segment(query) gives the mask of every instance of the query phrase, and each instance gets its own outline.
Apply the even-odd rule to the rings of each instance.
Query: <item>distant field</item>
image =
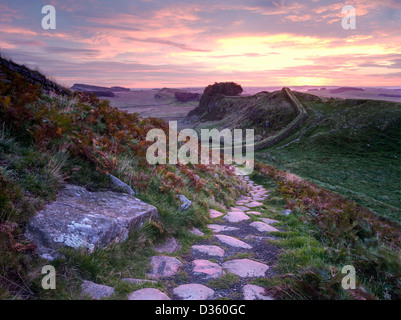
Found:
[[[344,99],[362,99],[379,100],[388,101],[401,102],[401,90],[382,88],[363,88],[364,91],[354,90],[340,92],[336,93],[329,89],[323,90],[314,91],[308,92],[321,97],[325,97],[330,98],[330,97]]]
[[[174,94],[165,90],[151,89],[143,89],[145,90],[140,90],[128,92],[115,92],[115,97],[105,98],[110,101],[111,105],[117,107],[130,113],[137,113],[143,117],[154,117],[161,118],[167,121],[174,120],[178,120],[183,118],[193,109],[198,105],[198,101],[192,101],[184,103],[179,102],[174,98]],[[160,95],[160,98],[155,98],[156,93]]]
[[[338,86],[289,86],[290,89],[294,91],[309,93],[321,97],[329,98],[348,99],[362,99],[379,100],[388,101],[401,102],[401,87],[396,88],[392,87],[380,87],[376,88],[370,87],[360,87],[356,86],[356,90],[349,90],[336,93],[335,90],[339,88]],[[255,94],[261,91],[274,91],[279,90],[283,87],[245,87],[243,94],[250,95]],[[357,89],[364,89],[362,91]]]

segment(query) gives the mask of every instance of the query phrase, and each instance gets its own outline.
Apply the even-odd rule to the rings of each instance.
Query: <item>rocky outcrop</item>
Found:
[[[131,230],[140,227],[144,222],[157,218],[157,209],[153,206],[146,203],[130,195],[108,191],[102,192],[90,192],[82,187],[67,184],[59,193],[56,200],[49,204],[34,217],[27,226],[26,237],[35,243],[38,247],[38,252],[42,257],[50,260],[57,256],[57,250],[61,247],[81,248],[86,249],[90,252],[97,248],[106,246],[112,243],[126,240]]]
[[[226,96],[237,96],[243,91],[242,87],[238,84],[231,82],[222,82],[211,85],[206,87],[200,99],[199,105],[194,109],[189,112],[188,117],[196,116],[203,116],[205,120],[219,120],[223,118],[224,114],[223,112],[225,108],[221,108],[220,100]]]

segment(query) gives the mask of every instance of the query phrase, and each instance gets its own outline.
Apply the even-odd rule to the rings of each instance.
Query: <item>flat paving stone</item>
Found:
[[[223,215],[225,214],[221,212],[213,209],[210,209],[209,214],[210,214],[210,218],[214,219],[222,216]]]
[[[272,224],[279,223],[279,221],[273,219],[267,218],[261,218],[262,221],[268,224]]]
[[[242,206],[237,206],[235,207],[231,207],[230,210],[233,211],[242,211],[242,212],[250,210],[248,207]]]
[[[272,226],[266,223],[258,221],[254,221],[256,222],[253,222],[249,225],[255,228],[260,232],[275,232],[279,231],[279,230]]]
[[[239,211],[230,211],[222,218],[224,219],[228,221],[228,222],[235,223],[248,220],[251,218],[244,213],[245,212]]]
[[[255,201],[253,202],[252,202],[246,205],[247,207],[252,208],[256,207],[263,206],[263,203],[262,203]]]
[[[221,242],[232,247],[247,249],[251,249],[252,247],[252,246],[236,238],[230,236],[222,235],[215,235],[216,238]]]
[[[171,237],[164,243],[154,248],[154,250],[160,253],[164,253],[164,252],[168,253],[172,253],[178,251],[181,247],[181,246],[175,238]]]
[[[89,281],[83,281],[82,286],[81,284],[82,293],[85,295],[89,295],[92,299],[99,300],[105,298],[107,298],[114,294],[114,288],[105,285],[97,284],[93,282]]]
[[[211,256],[223,257],[225,253],[225,251],[221,248],[217,246],[213,245],[195,245],[190,248],[194,251]]]
[[[156,279],[160,277],[168,277],[174,275],[183,264],[177,259],[173,257],[165,256],[153,256],[151,259],[151,264],[153,268],[151,274],[150,272],[147,276],[153,279]]]
[[[252,193],[252,199],[259,198],[267,199],[269,195],[267,194],[254,193],[253,195]]]
[[[191,233],[198,236],[204,236],[204,233],[197,228],[195,227],[191,229],[190,232]]]
[[[247,214],[257,215],[261,215],[262,213],[255,211],[247,211]]]
[[[222,266],[227,272],[232,273],[241,277],[241,278],[252,277],[264,277],[266,272],[270,267],[266,265],[249,259],[235,259],[224,262]]]
[[[223,275],[223,271],[221,267],[216,263],[212,262],[208,260],[201,259],[197,259],[192,262],[193,270],[193,274],[196,275],[200,276],[205,280],[215,279],[220,277]]]
[[[157,289],[153,288],[146,288],[135,291],[128,296],[128,300],[171,300],[166,294]]]
[[[173,294],[179,299],[184,300],[207,300],[213,298],[214,294],[215,294],[214,290],[211,289],[203,285],[199,284],[183,284],[185,285],[181,285],[173,290]]]
[[[253,202],[257,202],[264,201],[268,198],[266,197],[254,197],[253,200]]]
[[[274,300],[273,298],[267,295],[264,295],[265,288],[255,285],[248,284],[243,287],[243,290],[244,300]]]
[[[222,232],[233,231],[239,230],[239,228],[235,227],[225,226],[227,225],[208,224],[210,225],[207,225],[209,229],[216,233]]]

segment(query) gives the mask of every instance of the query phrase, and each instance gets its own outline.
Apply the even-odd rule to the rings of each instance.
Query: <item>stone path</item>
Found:
[[[128,300],[167,300],[171,299],[186,300],[242,299],[247,300],[272,300],[272,298],[264,294],[264,288],[253,283],[259,278],[265,278],[275,274],[272,267],[277,259],[278,248],[267,241],[275,238],[270,232],[280,231],[271,225],[279,222],[265,217],[258,210],[262,209],[263,203],[269,196],[269,191],[253,182],[246,176],[240,176],[248,186],[249,194],[238,199],[235,207],[231,207],[226,212],[210,209],[210,217],[213,222],[207,226],[211,230],[213,237],[205,236],[203,232],[195,228],[190,232],[200,237],[200,241],[192,246],[189,254],[176,258],[168,255],[180,249],[180,244],[171,237],[164,245],[154,248],[161,255],[153,256],[150,261],[152,269],[147,275],[147,279],[122,279],[131,283],[152,285],[157,281],[165,284],[167,291],[163,293],[160,289],[147,288],[134,291],[128,296]],[[110,290],[102,287],[97,294],[97,298],[111,294]]]
[[[222,298],[253,300],[271,300],[272,298],[264,294],[264,288],[251,283],[254,279],[267,277],[273,273],[271,266],[275,261],[277,254],[277,249],[265,241],[272,238],[271,232],[280,231],[271,225],[279,221],[266,218],[257,209],[263,206],[263,201],[269,197],[269,191],[253,182],[246,176],[241,176],[249,189],[249,195],[238,199],[235,207],[229,208],[226,212],[213,209],[210,210],[210,217],[214,222],[207,227],[213,232],[213,238],[206,239],[198,229],[194,233],[204,238],[200,242],[192,246],[189,255],[182,257],[180,261],[175,258],[164,256],[156,256],[151,258],[152,272],[147,276],[152,279],[165,280],[168,288],[166,293],[171,299],[190,300],[210,300]],[[224,280],[228,274],[234,275],[235,280],[231,283]],[[158,290],[155,294],[155,300],[165,296]],[[226,282],[226,285],[216,285],[219,281]],[[159,252],[172,252],[161,247],[165,250]],[[170,238],[167,243],[173,243]],[[152,300],[152,295],[146,297]],[[130,297],[135,296],[135,291]]]

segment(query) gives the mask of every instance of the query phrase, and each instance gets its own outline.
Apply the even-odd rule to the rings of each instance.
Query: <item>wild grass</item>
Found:
[[[281,299],[399,299],[401,263],[399,252],[401,244],[399,226],[378,216],[364,208],[332,192],[301,179],[294,179],[292,175],[265,165],[258,164],[253,179],[258,183],[270,186],[276,184],[275,192],[266,202],[268,207],[265,212],[269,217],[280,221],[278,227],[286,230],[275,234],[279,241],[271,241],[283,249],[275,270],[281,275],[265,281],[258,281],[268,287],[267,291]],[[356,268],[357,286],[356,290],[345,290],[341,288],[342,270],[343,265],[352,265]],[[288,216],[279,215],[283,208],[292,208],[292,213]]]
[[[228,289],[239,283],[241,280],[239,276],[229,273],[225,273],[222,277],[208,281],[206,285],[211,288],[214,289]]]
[[[155,254],[151,248],[154,243],[164,241],[167,237],[176,236],[182,245],[182,253],[198,238],[188,232],[193,227],[203,228],[208,221],[208,209],[233,205],[233,198],[240,195],[239,187],[242,183],[230,168],[224,166],[192,165],[166,165],[150,166],[146,160],[146,150],[150,142],[145,141],[148,130],[158,128],[168,131],[167,124],[161,120],[150,118],[143,119],[136,114],[128,114],[111,107],[107,101],[101,101],[93,95],[80,94],[70,95],[43,94],[39,86],[30,84],[22,76],[3,68],[2,72],[8,80],[0,83],[0,184],[0,271],[3,276],[0,286],[12,296],[18,292],[18,286],[25,286],[30,289],[24,292],[24,297],[37,298],[71,298],[78,295],[80,281],[86,279],[117,286],[123,291],[133,287],[121,282],[119,276],[131,276],[144,277],[150,254]],[[68,249],[64,252],[65,258],[57,262],[57,271],[60,276],[60,286],[56,293],[50,293],[40,289],[41,274],[36,270],[44,262],[31,254],[35,247],[23,239],[24,228],[31,217],[47,202],[55,199],[59,188],[65,183],[81,185],[91,191],[111,189],[109,172],[128,184],[135,191],[138,198],[155,206],[160,217],[138,233],[134,233],[127,242],[96,250],[93,255]],[[181,202],[178,195],[184,195],[193,202],[187,211],[180,211]]]
[[[323,187],[341,194],[372,210],[378,214],[391,219],[397,223],[401,223],[401,168],[400,164],[401,150],[401,133],[399,129],[401,125],[401,104],[389,102],[377,101],[335,100],[324,101],[311,95],[296,93],[297,98],[306,106],[309,117],[302,127],[279,144],[256,153],[257,158],[280,169],[287,170]]]

